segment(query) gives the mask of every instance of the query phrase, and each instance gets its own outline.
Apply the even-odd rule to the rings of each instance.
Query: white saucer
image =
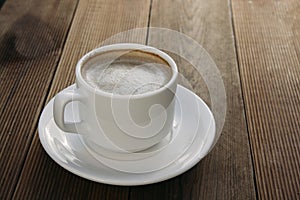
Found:
[[[142,160],[124,161],[110,159],[97,155],[91,155],[89,151],[85,148],[79,135],[61,131],[56,125],[53,119],[53,114],[52,110],[53,102],[53,98],[46,106],[40,118],[38,129],[41,142],[44,148],[54,161],[69,171],[82,177],[98,182],[116,185],[141,185],[153,183],[165,180],[176,176],[188,170],[200,161],[209,151],[213,145],[216,134],[215,121],[211,112],[205,103],[196,95],[182,86],[177,86],[177,100],[175,106],[175,120],[176,124],[174,138],[171,143],[167,145],[164,149],[153,156]],[[177,146],[171,144],[179,139],[188,143],[180,145],[184,147],[184,151],[177,151]],[[164,159],[169,157],[173,158],[164,163]],[[152,164],[160,162],[165,165],[155,165]],[[69,120],[73,116],[64,116]],[[136,163],[141,170],[137,172],[137,168]],[[195,132],[192,127],[198,127]],[[196,108],[193,102],[197,102]],[[66,89],[74,87],[73,85]],[[67,108],[65,113],[68,113]],[[184,137],[186,135],[188,139]]]

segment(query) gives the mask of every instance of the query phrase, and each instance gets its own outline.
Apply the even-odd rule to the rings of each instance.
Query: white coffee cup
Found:
[[[120,152],[135,152],[144,150],[158,143],[172,131],[172,127],[174,114],[174,106],[175,100],[174,96],[176,92],[178,71],[176,64],[170,56],[163,52],[153,47],[138,44],[124,43],[120,43],[101,47],[93,50],[81,58],[76,67],[76,87],[73,91],[61,92],[55,96],[53,111],[55,121],[59,128],[66,132],[77,133],[81,135],[82,141],[87,146],[96,151],[106,150]],[[162,87],[156,90],[141,94],[133,95],[124,95],[109,93],[95,88],[88,84],[83,77],[82,68],[96,63],[101,61],[101,55],[105,54],[108,55],[116,51],[126,53],[131,52],[136,53],[141,56],[154,56],[159,60],[168,64],[171,69],[172,73],[170,80]],[[77,101],[80,121],[75,123],[65,123],[64,118],[64,114],[65,106],[72,101]]]

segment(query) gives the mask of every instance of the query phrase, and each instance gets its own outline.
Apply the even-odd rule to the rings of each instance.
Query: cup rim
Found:
[[[169,88],[176,82],[178,74],[177,66],[175,62],[169,55],[158,49],[150,46],[134,43],[119,43],[115,44],[107,45],[94,49],[83,56],[78,62],[76,66],[76,77],[78,82],[90,91],[94,93],[102,96],[118,98],[126,98],[131,97],[129,98],[135,99],[142,98],[155,95],[160,93]],[[172,73],[171,79],[162,87],[153,91],[151,91],[144,93],[131,95],[133,94],[125,95],[111,93],[95,88],[90,85],[83,79],[81,71],[83,65],[90,59],[102,53],[103,53],[115,50],[138,50],[147,53],[155,54],[168,63],[171,69]]]

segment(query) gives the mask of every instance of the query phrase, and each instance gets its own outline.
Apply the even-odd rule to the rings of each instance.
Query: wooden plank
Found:
[[[94,48],[98,47],[101,42],[112,35],[136,27],[147,27],[150,1],[145,1],[133,0],[129,2],[118,1],[94,0],[88,1],[80,0],[77,9],[56,74],[47,99],[47,103],[58,91],[75,82],[75,66],[78,60],[86,53]],[[86,197],[96,199],[127,199],[129,190],[129,187],[116,187],[97,183],[80,178],[70,173],[62,168],[52,161],[42,148],[36,132],[35,137],[31,147],[15,193],[14,198],[19,199],[39,199],[45,197],[53,199],[69,199]],[[146,39],[146,31],[141,31],[134,35],[123,38],[122,42],[131,41],[141,43],[145,43]]]
[[[58,0],[47,0],[43,1],[33,0],[27,1],[11,0],[7,0],[0,13],[0,97],[0,186],[0,199],[6,199],[10,198],[15,187],[26,157],[30,144],[32,140],[38,117],[41,110],[61,54],[62,47],[70,25],[77,2],[69,0],[62,2]]]
[[[241,77],[245,98],[246,111],[254,160],[255,174],[257,181],[258,195],[260,199],[300,199],[300,150],[299,146],[300,140],[300,87],[300,61],[300,4],[298,0],[284,1],[277,1],[273,0],[261,1],[239,1],[233,0],[233,13]]]
[[[53,62],[57,61],[57,57],[59,58],[60,49],[69,26],[65,25],[70,23],[76,3],[72,2],[58,3],[54,0],[41,3],[32,0],[24,3],[15,0],[13,1],[8,1],[2,9],[0,21],[1,26],[0,33],[0,60],[1,64],[0,71],[0,84],[6,86],[0,88],[1,99],[0,100],[0,112],[2,113],[7,103],[14,94],[16,89],[22,78],[29,71],[38,67],[31,67],[41,63],[44,57]]]
[[[226,119],[223,131],[219,141],[214,149],[208,156],[192,169],[183,175],[163,183],[159,187],[156,185],[151,185],[142,187],[132,188],[131,195],[131,199],[155,199],[159,195],[168,199],[172,197],[179,199],[256,199],[255,192],[253,172],[246,124],[240,82],[233,38],[229,1],[215,0],[210,1],[202,0],[195,0],[187,2],[166,0],[162,1],[154,0],[152,5],[151,20],[150,26],[161,27],[176,30],[188,35],[197,41],[208,51],[215,61],[222,75],[226,90],[227,96],[227,112]],[[189,80],[197,94],[207,101],[209,98],[207,89],[199,84],[201,80],[196,70],[185,62],[177,58],[177,62],[181,73]],[[163,41],[158,37],[149,33],[149,44],[157,44]],[[173,41],[179,45],[182,41]],[[161,190],[161,187],[169,189]],[[180,44],[177,48],[181,48]]]

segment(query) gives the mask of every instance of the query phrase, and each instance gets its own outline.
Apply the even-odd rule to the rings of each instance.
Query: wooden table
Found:
[[[193,0],[189,1],[171,0],[130,0],[126,1],[108,0],[27,0],[6,0],[0,12],[0,176],[0,199],[174,199],[300,199],[300,36],[300,3],[296,0],[250,0],[246,1],[232,0]],[[181,32],[193,38],[207,50],[215,61],[222,75],[227,95],[227,107],[226,120],[220,139],[212,152],[193,168],[182,175],[160,183],[145,186],[129,187],[112,186],[93,182],[79,177],[62,168],[49,157],[42,147],[38,137],[37,126],[41,112],[47,103],[58,91],[74,83],[74,71],[76,63],[80,57],[114,34],[138,27],[163,27]],[[200,77],[196,76],[183,61],[178,61],[179,69],[189,80],[197,94],[207,101],[209,95]],[[137,35],[125,37],[123,42],[151,43],[151,32],[141,30]]]

